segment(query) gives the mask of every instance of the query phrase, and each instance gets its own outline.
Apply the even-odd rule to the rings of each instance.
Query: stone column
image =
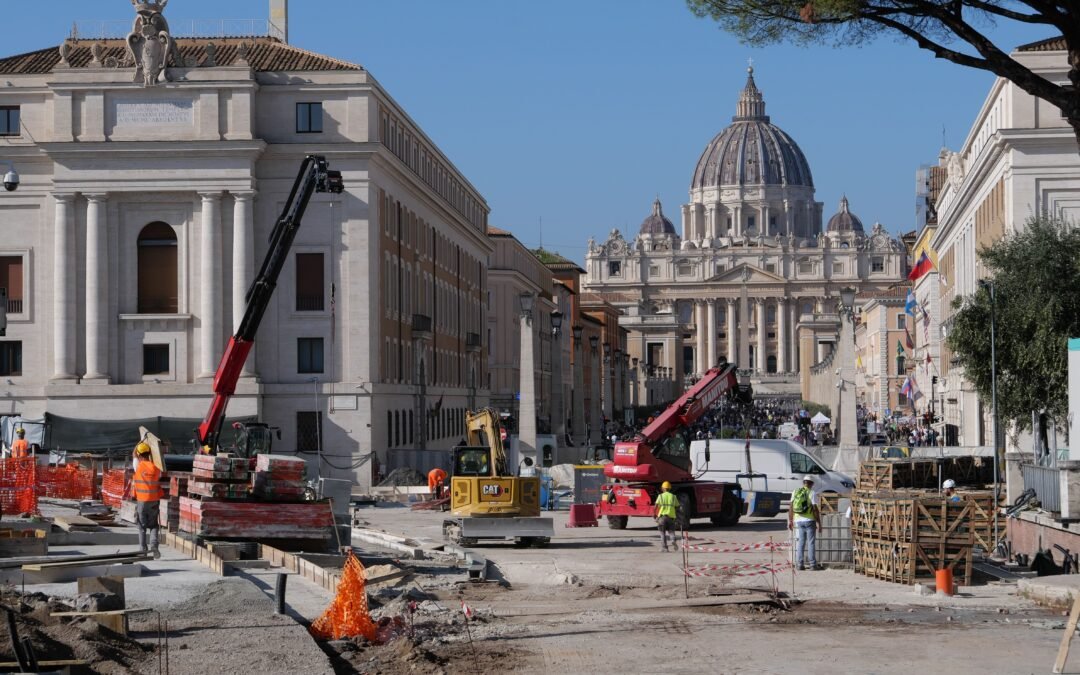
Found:
[[[766,325],[765,298],[759,298],[756,302],[757,328],[757,355],[756,364],[758,372],[762,374],[767,373],[767,365],[766,361],[767,353],[767,344],[766,340],[767,332]]]
[[[563,351],[561,346],[562,338],[561,328],[559,331],[552,330],[551,399],[552,432],[556,437],[555,448],[565,444],[566,427],[565,429],[566,412],[563,406],[563,388],[562,359]]]
[[[716,204],[710,204],[706,206],[707,212],[707,225],[705,238],[714,238],[718,236],[719,227],[718,222],[718,212]]]
[[[776,313],[777,321],[776,341],[777,349],[777,369],[779,373],[783,373],[787,372],[787,338],[786,340],[788,303],[787,298],[780,298],[777,302],[777,309]]]
[[[70,286],[71,270],[75,268],[74,262],[71,257],[72,223],[74,194],[59,193],[53,195],[55,202],[54,218],[53,267],[53,379],[72,379],[75,375],[75,355],[71,348],[74,327],[76,303],[70,294]]]
[[[763,204],[761,208],[762,226],[759,231],[764,235],[769,236],[773,234],[770,230],[770,224],[769,220],[770,214],[770,209],[768,204]]]
[[[199,282],[200,288],[200,378],[212,378],[220,361],[222,295],[221,272],[221,221],[220,210],[222,194],[218,191],[209,193],[200,193],[201,201],[200,272]]]
[[[707,337],[708,325],[706,319],[706,313],[704,301],[695,301],[696,345],[695,361],[697,373],[699,375],[705,372],[705,365],[707,357]]]
[[[716,311],[716,299],[711,299],[707,301],[707,324],[708,328],[707,349],[707,360],[704,371],[715,366],[717,362],[717,335],[718,329]]]
[[[736,302],[736,298],[727,298],[726,318],[727,348],[727,361],[730,363],[737,363],[737,341]]]
[[[688,203],[681,207],[682,223],[682,235],[684,240],[692,240],[692,228],[691,207]]]
[[[580,447],[585,443],[585,413],[583,399],[584,392],[582,338],[573,338],[574,357],[573,374],[574,379],[573,390],[573,403],[571,413],[572,417],[573,437],[575,444]]]
[[[785,228],[784,234],[786,236],[791,234],[793,229],[793,212],[791,202],[785,199],[783,205],[784,210]]]
[[[232,308],[234,333],[238,328],[246,309],[246,293],[253,279],[254,269],[253,232],[254,228],[253,217],[253,192],[234,193],[233,232],[233,262],[232,279],[233,291]],[[250,377],[255,375],[254,357],[254,349],[249,355],[242,369],[241,376]]]
[[[799,346],[799,342],[797,334],[797,328],[799,319],[800,307],[800,300],[797,298],[793,298],[789,309],[791,314],[790,331],[790,342],[791,368],[793,372],[800,372]]]
[[[519,462],[526,457],[531,458],[537,467],[537,435],[536,422],[537,404],[535,390],[535,340],[531,313],[520,312],[519,316],[520,330],[519,389],[520,393],[518,421],[519,437]],[[509,467],[511,471],[516,471],[517,467]]]
[[[731,237],[737,237],[742,235],[741,210],[741,206],[737,204],[734,208],[734,214]]]
[[[85,291],[86,313],[86,352],[84,380],[96,380],[108,382],[108,287],[109,277],[107,211],[107,194],[88,194],[87,199],[86,234],[86,287]]]
[[[608,421],[612,420],[613,412],[613,392],[611,356],[603,356],[603,363],[602,381],[603,393],[602,399],[603,411],[603,418]]]

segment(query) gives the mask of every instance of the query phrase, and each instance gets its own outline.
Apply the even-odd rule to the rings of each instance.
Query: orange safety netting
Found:
[[[314,636],[324,639],[338,639],[362,636],[375,643],[377,635],[377,627],[371,616],[366,596],[364,566],[350,551],[346,560],[335,598],[321,616],[309,628]]]
[[[0,503],[5,514],[37,513],[37,496],[35,487],[36,469],[36,459],[32,457],[25,458],[10,458],[0,460]]]
[[[94,498],[94,471],[87,467],[83,467],[77,464],[67,464],[57,466],[42,466],[37,468],[37,478],[36,491],[38,497],[43,497],[78,500]]]
[[[106,504],[114,508],[119,509],[125,496],[129,496],[127,492],[129,488],[128,473],[128,469],[108,469],[103,471],[102,478],[102,501]]]

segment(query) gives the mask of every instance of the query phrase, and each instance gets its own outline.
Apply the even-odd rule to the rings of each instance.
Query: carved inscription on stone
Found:
[[[193,100],[182,100],[130,101],[119,100],[115,102],[115,118],[117,127],[134,126],[143,127],[147,126],[178,125],[194,125],[194,109]]]

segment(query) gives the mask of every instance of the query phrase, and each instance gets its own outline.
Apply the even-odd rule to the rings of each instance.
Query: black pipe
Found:
[[[28,636],[21,639],[21,641],[24,655],[27,662],[28,662],[29,672],[36,673],[39,671],[39,665],[32,644],[31,638]]]
[[[275,613],[281,615],[285,614],[285,601],[286,587],[288,575],[285,573],[278,573],[275,588],[275,594],[276,606]]]
[[[30,665],[23,651],[21,641],[20,643],[14,612],[10,609],[6,609],[8,631],[12,644],[12,650],[22,672],[30,672]]]

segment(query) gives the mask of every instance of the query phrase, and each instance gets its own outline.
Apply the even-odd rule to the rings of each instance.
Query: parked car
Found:
[[[854,481],[844,474],[826,469],[799,444],[789,440],[773,439],[750,439],[750,457],[753,473],[765,475],[751,480],[737,476],[747,473],[746,462],[745,440],[723,440],[712,439],[691,442],[691,459],[694,473],[699,474],[701,479],[743,484],[743,488],[781,492],[788,495],[801,486],[805,475],[815,475],[815,490],[822,493],[833,492],[847,496],[854,487]]]

